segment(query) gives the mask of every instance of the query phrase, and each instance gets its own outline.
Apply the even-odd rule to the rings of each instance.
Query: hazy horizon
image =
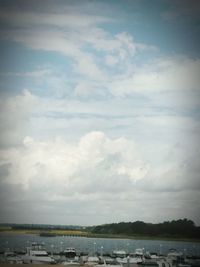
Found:
[[[200,226],[200,97],[200,67],[199,38],[200,2],[195,0],[151,0],[115,0],[93,0],[76,1],[32,0],[0,1],[0,185],[0,222],[76,225],[96,225],[124,221],[141,221],[153,223],[188,218]]]
[[[60,224],[42,223],[14,223],[10,222],[0,223],[0,225],[13,225],[32,226],[30,225],[39,226],[50,226],[67,227],[82,228],[99,226],[100,225],[112,224],[125,223],[130,223],[130,221],[116,221],[118,222],[113,222],[102,224],[83,225],[73,224]],[[159,221],[161,222],[153,223],[151,224],[161,224],[168,221]],[[174,221],[180,220],[185,220],[183,219],[191,220],[188,218],[179,218]],[[147,224],[151,223],[152,222],[141,221],[140,222],[143,222]],[[135,221],[131,221],[131,223],[139,222],[139,219]],[[196,225],[194,222],[195,226],[195,227],[199,227],[200,225]]]

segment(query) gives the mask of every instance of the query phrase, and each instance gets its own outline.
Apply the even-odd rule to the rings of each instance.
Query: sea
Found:
[[[188,255],[199,256],[200,254],[200,243],[196,242],[171,241],[161,240],[144,240],[108,238],[94,238],[69,236],[65,236],[43,237],[38,235],[26,234],[2,233],[0,235],[0,251],[2,252],[8,249],[16,251],[23,251],[30,246],[32,242],[43,243],[45,247],[48,252],[53,252],[58,253],[69,247],[74,247],[78,253],[86,253],[90,255],[97,253],[110,254],[114,250],[124,250],[128,253],[134,252],[136,248],[144,248],[144,250],[154,253],[167,254],[170,249],[175,249],[184,253]]]

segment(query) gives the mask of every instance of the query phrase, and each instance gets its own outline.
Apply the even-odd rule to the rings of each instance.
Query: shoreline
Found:
[[[24,230],[18,229],[1,229],[0,231],[0,235],[3,234],[25,234],[39,235],[47,232],[47,236],[42,236],[44,237],[48,237],[48,233],[54,235],[51,237],[62,236],[70,236],[79,237],[94,238],[98,238],[119,239],[140,240],[159,240],[167,241],[188,242],[195,242],[199,243],[200,239],[191,238],[177,237],[156,236],[141,236],[137,235],[133,236],[119,235],[99,234],[95,234],[87,232],[71,230],[46,230],[42,231],[40,230],[22,229]]]

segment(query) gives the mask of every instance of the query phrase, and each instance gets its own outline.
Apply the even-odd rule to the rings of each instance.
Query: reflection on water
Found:
[[[18,251],[23,250],[33,242],[44,243],[47,251],[52,251],[59,252],[63,250],[68,247],[75,247],[78,252],[83,252],[91,254],[95,252],[104,253],[110,253],[114,250],[118,250],[122,249],[129,253],[134,252],[136,248],[143,248],[147,251],[160,253],[164,254],[168,253],[169,249],[173,248],[177,250],[188,254],[195,255],[200,255],[200,243],[196,242],[184,242],[172,241],[150,240],[140,240],[118,239],[97,238],[75,237],[65,236],[47,237],[43,237],[36,235],[24,234],[14,234],[0,233],[0,251],[5,251],[6,248],[10,248],[12,250],[16,250]]]

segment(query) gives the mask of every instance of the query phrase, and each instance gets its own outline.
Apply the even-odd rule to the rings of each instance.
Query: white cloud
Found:
[[[74,93],[76,96],[92,95],[95,90],[95,87],[92,85],[86,82],[81,82],[83,83],[79,83],[75,88]]]
[[[99,81],[104,80],[106,79],[106,75],[97,65],[94,60],[92,56],[84,54],[80,54],[82,55],[78,58],[78,62],[77,65],[75,65],[74,71],[79,73],[87,77],[91,80]]]
[[[152,112],[151,107],[145,108],[146,116],[140,116],[145,113],[138,103],[133,107],[133,102],[126,100],[95,101],[88,105],[88,102],[66,99],[54,99],[37,97],[26,90],[23,94],[2,100],[1,120],[6,122],[1,123],[6,142],[10,145],[9,133],[17,132],[18,138],[17,145],[1,148],[1,156],[0,160],[2,168],[8,168],[3,173],[3,188],[9,192],[13,190],[16,194],[9,193],[9,204],[5,196],[4,201],[11,219],[16,213],[16,209],[23,205],[23,211],[27,214],[30,209],[37,213],[40,209],[40,221],[47,222],[52,213],[57,215],[60,222],[65,221],[69,214],[73,224],[78,221],[88,224],[112,221],[141,219],[149,221],[156,220],[148,215],[150,211],[159,220],[163,220],[162,209],[166,210],[166,219],[184,215],[186,211],[193,218],[198,221],[195,211],[197,207],[190,208],[191,201],[195,202],[198,197],[199,179],[199,167],[198,163],[199,155],[198,140],[199,122],[189,117],[159,115]],[[169,215],[167,211],[173,204],[176,200],[176,207]],[[63,209],[66,205],[71,207],[67,214],[63,215]],[[188,203],[183,208],[182,201],[187,194]],[[106,130],[106,134],[101,131],[114,127],[114,132]],[[100,217],[93,218],[97,208]],[[43,136],[44,132],[51,133],[47,138]],[[78,117],[87,113],[89,117]],[[26,220],[26,216],[22,214],[20,218]],[[42,214],[43,209],[47,211],[46,215]],[[101,129],[94,133],[93,129]],[[137,143],[133,141],[133,137],[137,139]],[[188,200],[190,194],[193,200]],[[181,199],[176,199],[178,194]],[[110,212],[115,208],[115,213]],[[123,135],[127,138],[118,137]],[[7,120],[4,119],[8,113]],[[147,116],[151,110],[151,115]]]
[[[114,81],[110,86],[112,92],[116,95],[129,95],[135,92],[143,94],[152,93],[150,92],[171,91],[182,90],[186,91],[193,90],[199,90],[200,78],[199,79],[200,61],[198,60],[187,59],[175,60],[167,60],[163,59],[158,62],[149,66],[144,67],[135,71],[130,77],[126,77],[122,80]]]
[[[26,128],[28,124],[33,107],[37,106],[38,100],[37,102],[37,97],[32,94],[27,90],[23,90],[25,91],[21,94],[13,97],[12,96],[8,97],[2,97],[0,100],[0,130],[1,128],[0,134],[0,138],[1,146],[10,146],[18,144],[20,144],[26,132]]]
[[[113,137],[125,136],[129,138],[133,133],[139,142],[147,142],[173,143],[177,140],[192,139],[196,140],[200,130],[200,128],[198,120],[187,115],[178,114],[175,109],[169,114],[168,110],[173,104],[173,96],[165,104],[167,109],[159,110],[160,106],[164,107],[161,101],[165,101],[161,98],[154,102],[135,99],[114,99],[88,100],[88,96],[91,95],[91,91],[95,91],[95,96],[104,96],[105,91],[96,83],[90,83],[84,82],[77,85],[75,89],[75,95],[79,97],[79,100],[67,97],[63,98],[41,97],[36,96],[26,89],[23,94],[16,96],[5,97],[1,99],[1,113],[0,117],[1,123],[1,145],[16,145],[21,143],[24,136],[29,135],[40,140],[52,138],[56,136],[61,136],[65,139],[76,141],[83,135],[88,132],[95,130],[103,131]],[[190,107],[194,106],[192,101]]]
[[[45,182],[51,182],[60,186],[63,185],[68,193],[71,189],[76,190],[80,193],[83,191],[90,191],[90,193],[105,189],[115,191],[115,184],[117,190],[127,189],[127,185],[131,186],[132,182],[142,178],[146,175],[145,166],[143,162],[137,159],[139,152],[134,144],[125,139],[110,140],[102,132],[92,132],[81,138],[80,142],[76,145],[71,145],[60,139],[50,142],[37,142],[29,137],[25,137],[23,147],[19,148],[4,150],[2,156],[3,160],[3,164],[11,163],[11,167],[7,179],[8,183],[21,184],[28,188],[33,181],[39,184]],[[125,184],[119,189],[117,185],[120,181]]]
[[[107,55],[105,60],[107,65],[110,66],[112,66],[118,63],[118,59],[115,57],[111,55]]]
[[[80,138],[79,142],[72,144],[58,138],[51,141],[39,142],[30,137],[26,137],[21,147],[1,150],[1,166],[7,166],[8,172],[5,173],[3,186],[8,185],[16,191],[14,195],[9,197],[9,203],[16,202],[12,205],[25,219],[25,214],[30,206],[33,214],[38,213],[41,220],[48,220],[52,213],[63,222],[70,214],[70,221],[88,224],[139,219],[147,221],[158,221],[164,218],[171,219],[184,215],[186,211],[193,219],[198,220],[194,212],[198,207],[189,208],[191,201],[196,201],[198,195],[199,181],[198,177],[199,169],[197,161],[191,165],[191,159],[199,157],[198,153],[194,155],[191,147],[190,151],[185,147],[175,147],[167,149],[169,158],[165,155],[159,166],[152,164],[145,160],[144,149],[132,141],[125,138],[112,139],[107,137],[103,132],[91,132]],[[26,203],[23,212],[17,207],[17,203]],[[188,200],[183,208],[184,195]],[[161,210],[166,210],[166,216],[160,214]],[[66,213],[62,210],[66,204],[68,208]],[[190,152],[187,156],[182,151]],[[98,217],[94,215],[98,209]],[[42,215],[44,208],[47,212]],[[176,207],[172,204],[176,201]],[[149,215],[154,214],[155,218]],[[170,207],[174,209],[169,211]],[[188,199],[191,194],[192,198]],[[114,208],[115,212],[111,212]]]
[[[101,96],[102,97],[106,95],[106,91],[104,87],[103,89],[103,84],[99,85],[98,83],[94,82],[83,81],[78,83],[74,90],[74,95],[78,97],[90,97],[90,99],[92,95],[93,97],[97,96]]]
[[[79,11],[71,10],[65,13],[61,13],[62,11],[58,13],[51,13],[50,11],[47,13],[25,11],[27,12],[20,11],[20,12],[16,10],[13,11],[3,10],[0,13],[1,18],[6,22],[8,22],[15,26],[26,27],[33,26],[31,25],[37,26],[46,25],[62,27],[68,27],[79,28],[90,27],[90,26],[110,21],[112,20],[103,16],[84,14]]]
[[[182,58],[177,60],[175,59],[162,59],[146,66],[140,68],[135,70],[129,77],[111,82],[110,89],[114,95],[130,95],[136,92],[141,94],[146,95],[153,92],[174,91],[184,91],[199,90],[200,78],[199,74],[200,66],[200,60],[195,60],[187,58]]]
[[[58,14],[47,13],[43,14],[41,13],[25,12],[21,14],[17,10],[15,13],[6,11],[2,12],[2,18],[7,22],[9,22],[16,27],[11,27],[4,31],[1,36],[5,39],[13,40],[33,49],[60,53],[67,57],[70,57],[74,62],[74,66],[73,71],[84,76],[90,80],[104,82],[108,80],[109,76],[106,72],[105,65],[116,65],[119,61],[118,72],[121,73],[121,69],[127,70],[132,59],[136,53],[145,50],[152,49],[152,47],[145,44],[137,43],[129,33],[125,32],[121,32],[113,35],[98,26],[99,23],[106,22],[110,22],[110,18],[84,14],[80,15],[76,10],[72,10],[72,13],[64,15],[62,13]],[[97,53],[103,53],[103,57]],[[102,58],[106,58],[105,62]]]

